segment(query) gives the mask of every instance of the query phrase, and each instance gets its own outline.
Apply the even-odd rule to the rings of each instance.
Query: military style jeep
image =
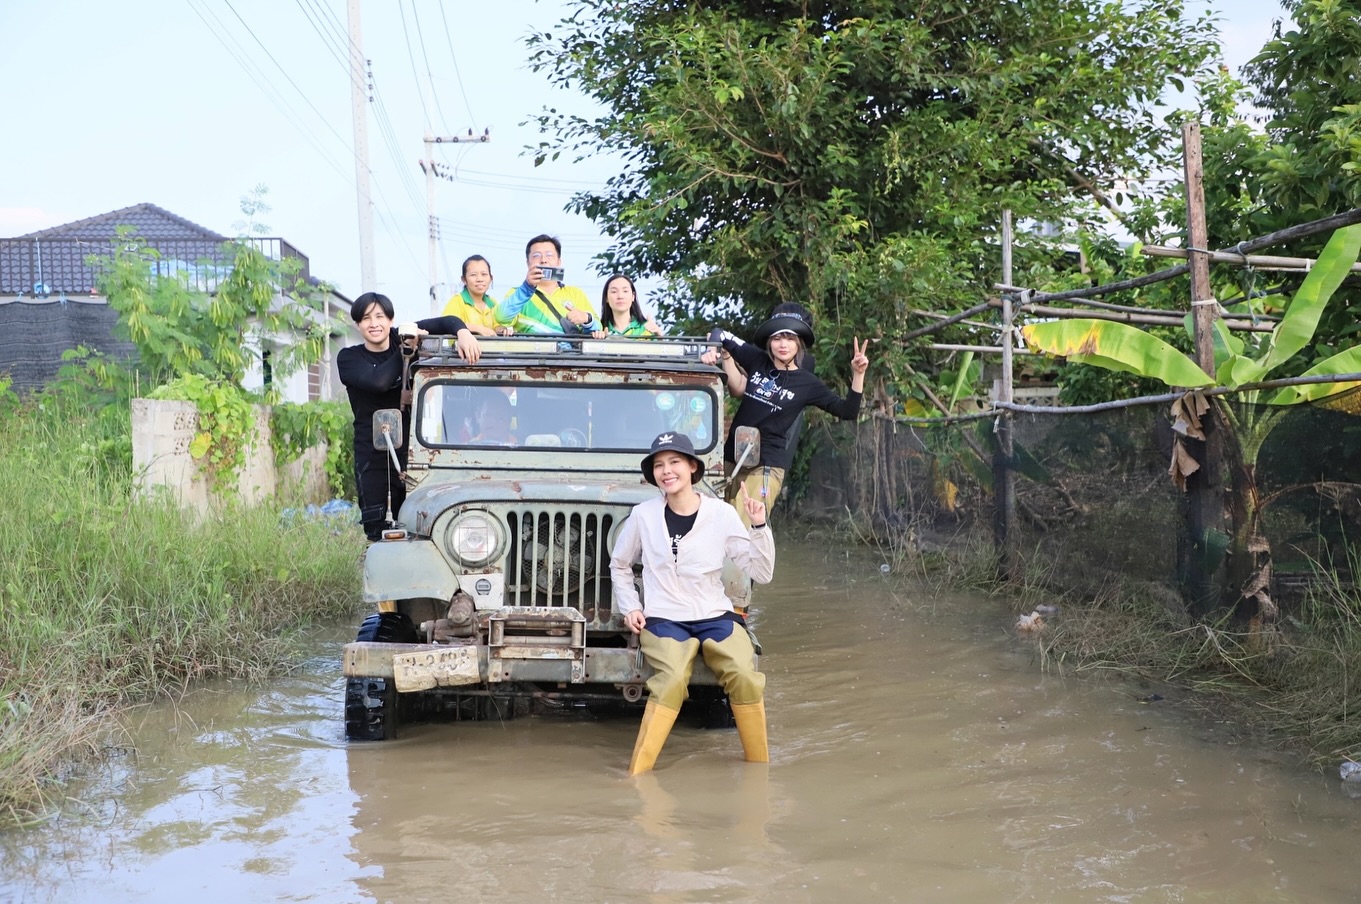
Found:
[[[722,496],[723,372],[698,360],[708,343],[681,339],[578,339],[527,337],[481,338],[482,360],[472,365],[459,358],[447,337],[426,337],[413,360],[411,417],[406,482],[409,492],[393,527],[367,549],[363,564],[363,599],[377,608],[344,651],[346,735],[352,739],[381,740],[393,735],[403,713],[420,711],[467,719],[505,718],[541,706],[569,706],[640,701],[650,670],[612,604],[610,557],[613,541],[632,506],[658,493],[640,474],[639,464],[657,434],[674,430],[689,435],[707,470],[700,491]],[[722,697],[703,661],[696,662],[693,699]],[[373,435],[401,441],[400,413],[380,411]]]

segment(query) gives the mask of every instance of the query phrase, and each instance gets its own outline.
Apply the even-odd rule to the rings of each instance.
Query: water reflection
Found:
[[[480,901],[837,902],[1350,901],[1361,873],[1352,851],[1361,812],[1334,776],[1312,776],[1279,754],[1233,743],[1216,725],[1189,719],[1171,704],[1141,705],[1147,690],[1039,675],[1028,648],[1005,634],[1008,617],[989,600],[894,599],[874,563],[825,565],[816,549],[783,550],[780,578],[761,603],[772,765],[744,764],[736,734],[677,727],[655,772],[632,779],[624,775],[637,718],[534,717],[504,722],[412,726],[397,742],[347,745],[341,738],[340,679],[329,656],[322,671],[255,688],[215,687],[193,693],[178,706],[147,708],[133,725],[140,756],[114,761],[78,793],[89,805],[40,830],[0,838],[0,901]],[[324,647],[338,651],[343,630]]]

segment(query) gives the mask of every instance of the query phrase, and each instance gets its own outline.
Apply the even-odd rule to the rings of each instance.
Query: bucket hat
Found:
[[[810,314],[803,306],[796,303],[784,303],[776,307],[775,313],[757,328],[753,337],[754,344],[763,348],[776,333],[785,332],[792,332],[802,340],[805,348],[811,347],[814,343],[814,335],[811,323],[812,319]]]
[[[675,452],[686,456],[697,464],[697,468],[692,475],[692,485],[703,477],[705,470],[704,462],[695,454],[693,443],[686,434],[675,432],[666,432],[657,436],[651,444],[650,453],[641,461],[641,471],[646,481],[656,487],[656,479],[652,469],[655,456],[663,452]]]

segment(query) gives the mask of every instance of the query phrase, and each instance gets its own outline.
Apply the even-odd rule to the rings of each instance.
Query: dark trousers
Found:
[[[395,519],[406,496],[406,488],[400,479],[396,468],[386,452],[380,453],[370,449],[365,455],[356,449],[356,484],[363,528],[368,540],[375,541],[381,539],[381,532],[387,525],[386,516],[389,492],[391,492],[391,509]]]

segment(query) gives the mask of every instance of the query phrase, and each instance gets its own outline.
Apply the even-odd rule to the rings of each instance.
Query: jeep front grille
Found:
[[[607,540],[615,518],[606,512],[583,512],[575,506],[571,511],[551,506],[513,510],[506,515],[510,541],[505,562],[506,604],[517,606],[571,606],[579,609],[590,624],[606,623],[611,619],[612,603]]]

